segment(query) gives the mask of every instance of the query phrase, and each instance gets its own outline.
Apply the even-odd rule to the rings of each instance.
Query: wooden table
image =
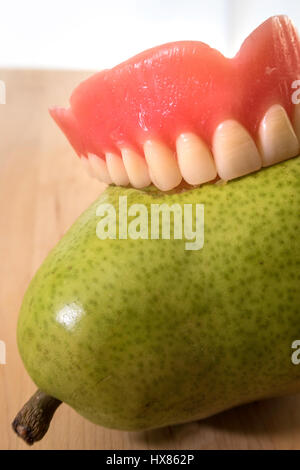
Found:
[[[68,97],[75,84],[90,74],[84,72],[1,70],[0,79],[5,81],[7,89],[7,105],[0,105],[0,264],[0,340],[5,341],[7,350],[7,365],[0,365],[0,449],[26,449],[26,445],[12,433],[10,424],[15,414],[35,389],[22,364],[17,350],[15,334],[18,314],[23,295],[32,276],[48,252],[82,211],[92,202],[103,189],[102,185],[86,175],[65,138],[49,117],[47,107],[55,104],[66,105]],[[201,422],[165,428],[161,430],[141,433],[130,433],[107,430],[89,423],[65,405],[59,408],[48,433],[42,442],[35,445],[34,449],[226,449],[300,449],[300,396],[271,400],[242,407]]]

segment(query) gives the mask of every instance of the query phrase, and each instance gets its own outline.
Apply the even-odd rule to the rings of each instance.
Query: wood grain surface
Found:
[[[0,340],[5,341],[7,350],[7,364],[0,366],[0,449],[28,449],[11,431],[11,423],[17,411],[35,390],[34,385],[24,369],[17,350],[16,339],[16,323],[22,298],[31,278],[49,251],[84,209],[97,197],[105,187],[86,175],[65,138],[49,117],[47,108],[54,104],[66,105],[70,92],[79,81],[90,74],[85,72],[1,70],[0,79],[5,81],[7,90],[6,105],[0,105],[0,291]],[[220,449],[300,449],[300,396],[270,400],[241,407],[203,421],[142,433],[127,433],[105,429],[91,424],[65,405],[60,407],[44,440],[36,445],[32,449]]]

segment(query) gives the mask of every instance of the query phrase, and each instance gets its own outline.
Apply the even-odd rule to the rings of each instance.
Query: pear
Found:
[[[13,427],[29,444],[41,438],[46,431],[55,409],[64,401],[90,421],[106,427],[132,431],[149,429],[201,419],[238,405],[256,400],[300,392],[300,367],[292,360],[293,346],[300,336],[300,156],[288,161],[226,184],[208,184],[198,188],[162,193],[155,189],[140,190],[110,186],[75,223],[50,254],[34,277],[24,298],[18,325],[18,343],[21,356],[28,371],[39,390],[18,415]],[[164,239],[150,237],[151,208],[154,203],[183,208],[187,205],[204,205],[204,242],[199,250],[188,248],[187,237]],[[147,210],[148,236],[143,226],[139,236],[129,236],[129,225],[138,221],[132,216],[128,218],[128,234],[119,213],[120,196],[127,199],[127,205],[140,204]],[[116,233],[109,237],[100,239],[101,209],[109,204],[116,209]],[[173,231],[175,218],[170,217]],[[114,218],[112,213],[106,227]],[[194,214],[194,231],[197,222]]]

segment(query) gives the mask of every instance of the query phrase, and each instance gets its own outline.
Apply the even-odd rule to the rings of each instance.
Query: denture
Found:
[[[300,78],[300,38],[290,19],[284,16],[276,16],[266,21],[248,37],[235,57],[230,59],[201,42],[187,41],[171,43],[148,50],[111,69],[98,73],[81,83],[73,92],[68,109],[53,107],[50,113],[67,137],[89,172],[105,183],[143,188],[152,183],[164,192],[174,189],[184,181],[190,185],[195,186],[218,179],[229,181],[297,156],[300,149],[300,105],[292,102],[293,83]]]

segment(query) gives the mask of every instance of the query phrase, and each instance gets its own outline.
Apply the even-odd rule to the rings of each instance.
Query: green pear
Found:
[[[196,189],[185,189],[166,194],[152,188],[147,191],[110,186],[75,223],[50,254],[33,279],[24,299],[18,325],[18,343],[21,356],[30,375],[40,391],[28,408],[42,402],[50,417],[60,402],[65,402],[89,420],[100,425],[121,430],[145,430],[204,418],[232,407],[256,400],[300,391],[300,361],[295,360],[295,348],[300,337],[300,157],[288,161],[226,184],[208,184]],[[172,215],[170,239],[152,239],[150,229],[152,206],[162,204],[181,208],[193,206],[193,231],[197,229],[196,205],[204,205],[204,241],[200,248],[194,249],[183,229],[182,240],[171,235],[180,228]],[[120,196],[126,196],[127,208],[139,203],[147,213],[148,237],[145,222],[128,212],[127,228],[120,214]],[[114,214],[107,209],[109,204],[116,209],[116,232],[113,231]],[[24,432],[20,418],[14,427]],[[101,231],[105,224],[108,238]]]

